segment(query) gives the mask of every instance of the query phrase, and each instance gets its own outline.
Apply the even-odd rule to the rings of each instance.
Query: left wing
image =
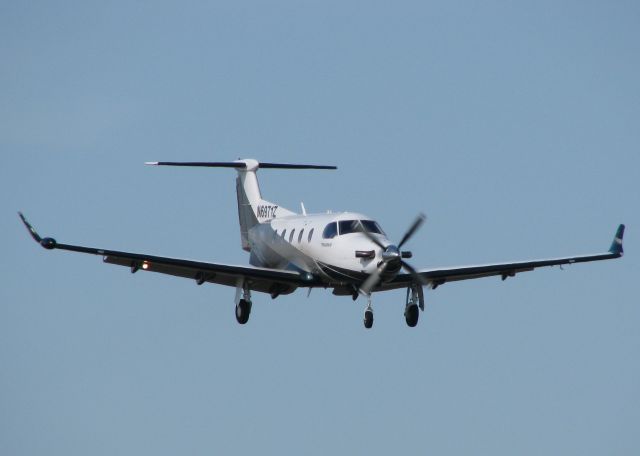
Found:
[[[59,243],[51,237],[42,238],[24,217],[22,213],[18,213],[21,219],[35,241],[46,249],[59,249],[102,256],[105,263],[129,267],[133,273],[142,270],[161,273],[195,280],[198,285],[207,282],[236,287],[239,281],[244,279],[249,281],[251,290],[268,293],[273,296],[290,293],[299,287],[307,287],[320,285],[313,276],[294,271],[247,266],[243,266],[214,263],[118,251],[64,244]]]
[[[522,272],[531,271],[540,267],[553,266],[611,259],[623,257],[623,238],[625,225],[621,224],[618,228],[611,246],[607,252],[598,254],[548,259],[466,266],[418,270],[417,274],[423,279],[424,283],[434,289],[445,283],[455,281],[473,279],[491,276],[501,276],[502,280]],[[399,274],[391,281],[381,286],[381,290],[399,288],[410,285],[414,280],[411,274]]]

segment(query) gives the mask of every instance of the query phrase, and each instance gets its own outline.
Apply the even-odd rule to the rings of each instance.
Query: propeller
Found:
[[[405,269],[418,283],[425,284],[425,281],[411,265],[403,260],[404,255],[400,250],[403,245],[410,239],[426,220],[426,216],[420,213],[401,239],[397,246],[392,244],[386,246],[377,238],[365,229],[360,222],[362,231],[366,237],[383,250],[382,255],[382,261],[378,266],[374,272],[370,274],[360,287],[360,291],[366,295],[370,295],[371,291],[379,281],[383,273],[391,266],[395,266],[399,272],[401,267]]]

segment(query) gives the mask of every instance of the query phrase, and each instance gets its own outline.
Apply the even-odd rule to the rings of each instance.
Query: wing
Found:
[[[537,268],[603,260],[614,259],[623,256],[623,248],[622,244],[625,226],[620,224],[610,248],[606,253],[549,259],[547,259],[467,266],[427,269],[417,271],[424,283],[434,289],[443,284],[449,282],[493,276],[501,276],[502,280],[522,272],[531,271]],[[407,286],[414,280],[411,274],[402,273],[397,275],[395,279],[381,286],[381,290],[400,288]]]
[[[21,213],[20,217],[35,241],[46,249],[57,249],[103,256],[103,262],[128,267],[133,272],[140,270],[161,273],[195,280],[198,285],[207,282],[236,287],[240,279],[249,280],[251,290],[268,293],[274,295],[291,293],[298,287],[319,286],[317,280],[307,274],[293,271],[247,266],[241,266],[197,261],[135,253],[57,243],[53,238],[41,238]]]

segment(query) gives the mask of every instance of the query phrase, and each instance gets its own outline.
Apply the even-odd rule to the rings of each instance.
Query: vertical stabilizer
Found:
[[[237,168],[238,176],[236,180],[236,187],[241,238],[241,245],[244,250],[250,251],[250,247],[248,235],[249,230],[255,225],[268,222],[275,218],[292,215],[296,214],[276,204],[262,199],[256,173],[260,166],[256,160],[247,159],[248,160],[238,160],[246,166]]]
[[[250,245],[248,239],[248,229],[259,223],[254,215],[246,193],[243,188],[240,176],[236,177],[236,188],[240,229],[241,243],[243,250],[250,251]]]

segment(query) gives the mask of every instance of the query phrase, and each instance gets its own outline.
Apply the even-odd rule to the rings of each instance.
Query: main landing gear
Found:
[[[245,324],[248,322],[252,306],[252,302],[244,299],[241,299],[238,303],[235,308],[235,313],[236,319],[239,324]]]
[[[407,290],[406,301],[404,313],[406,324],[410,327],[414,327],[417,325],[419,318],[419,310],[424,310],[424,296],[422,286],[413,283]]]
[[[410,327],[414,327],[417,325],[419,317],[419,310],[417,305],[413,304],[405,307],[404,316],[405,316],[406,324]]]
[[[247,283],[243,281],[237,285],[236,295],[236,299],[235,314],[237,322],[244,325],[248,322],[252,307],[251,296],[250,290]],[[239,297],[242,295],[242,298]]]
[[[420,311],[424,309],[424,297],[422,285],[413,284],[407,288],[407,292],[404,313],[406,324],[410,327],[415,327],[418,323]],[[371,304],[371,298],[369,294],[368,299],[367,307],[365,308],[363,322],[366,329],[372,328],[374,320],[373,310]]]
[[[368,329],[372,328],[374,319],[373,310],[371,306],[370,298],[369,297],[369,301],[364,313],[364,318],[363,320],[365,328]]]

